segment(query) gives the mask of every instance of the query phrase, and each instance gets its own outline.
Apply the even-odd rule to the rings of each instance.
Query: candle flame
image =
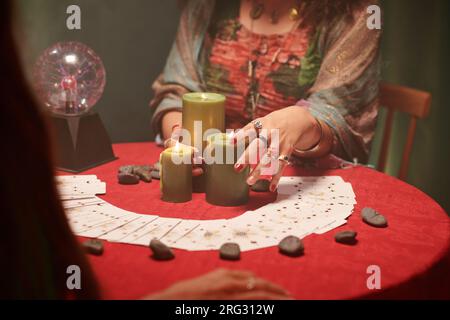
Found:
[[[177,141],[174,149],[176,150],[174,151],[178,151],[180,149],[180,145],[179,141]]]

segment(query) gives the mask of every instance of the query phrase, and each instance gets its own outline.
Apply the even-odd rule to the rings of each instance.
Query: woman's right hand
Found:
[[[276,285],[266,280],[256,277],[251,272],[220,269],[216,270],[197,278],[181,281],[176,283],[162,292],[146,297],[146,299],[165,300],[285,300],[292,299],[287,291]]]

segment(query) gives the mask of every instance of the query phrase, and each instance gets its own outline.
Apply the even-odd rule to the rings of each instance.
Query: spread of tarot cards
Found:
[[[160,217],[156,215],[140,214],[124,210],[112,205],[95,195],[106,194],[106,184],[93,175],[56,176],[59,191],[71,228],[76,235],[107,240],[106,241],[148,246],[152,239],[160,240],[170,247],[192,251],[211,250],[218,250],[223,243],[231,242],[239,244],[241,251],[246,251],[275,246],[284,238],[291,235],[302,238],[312,234],[323,234],[345,224],[347,219],[352,213],[356,200],[351,184],[336,176],[300,177],[283,177],[280,182],[276,201],[252,211],[248,211],[234,218],[215,220],[195,220]]]

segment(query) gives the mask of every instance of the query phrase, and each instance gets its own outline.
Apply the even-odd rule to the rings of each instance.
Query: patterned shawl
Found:
[[[381,32],[377,30],[369,30],[366,24],[367,16],[365,8],[354,14],[355,20],[349,23],[344,19],[330,27],[326,26],[318,29],[311,41],[307,53],[301,62],[301,71],[299,75],[299,90],[308,89],[303,100],[298,103],[303,104],[305,99],[313,116],[330,125],[335,135],[332,153],[344,159],[350,160],[356,158],[361,162],[367,162],[371,144],[374,134],[378,112],[379,46]],[[205,60],[204,40],[214,11],[215,0],[190,0],[184,5],[176,38],[163,72],[152,85],[155,95],[149,106],[156,109],[152,121],[152,127],[156,132],[160,132],[161,118],[167,111],[182,110],[182,95],[187,92],[207,90],[203,77],[203,64]]]

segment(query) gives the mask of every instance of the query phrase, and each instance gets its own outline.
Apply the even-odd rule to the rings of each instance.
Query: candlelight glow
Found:
[[[174,149],[175,151],[179,151],[180,147],[180,145],[179,141],[177,141],[175,146]]]

